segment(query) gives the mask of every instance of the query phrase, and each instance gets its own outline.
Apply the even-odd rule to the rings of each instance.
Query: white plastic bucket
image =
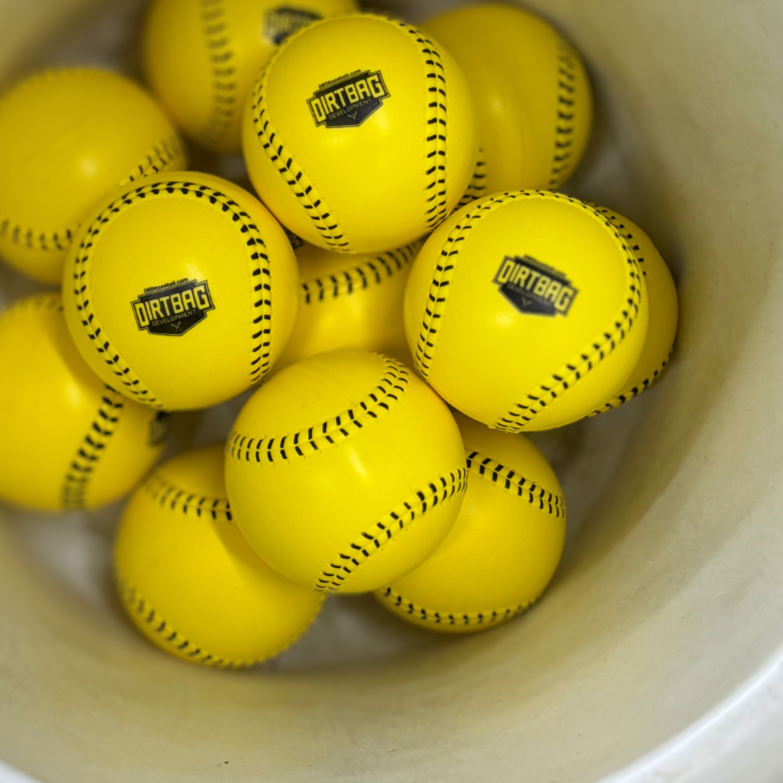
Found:
[[[0,759],[0,781],[38,780],[51,782],[244,781],[525,781],[535,782],[776,780],[783,774],[780,646],[783,639],[783,502],[781,422],[783,254],[780,225],[783,208],[783,71],[778,48],[783,35],[783,4],[657,0],[531,0],[526,4],[554,21],[583,51],[596,88],[600,117],[592,150],[569,191],[623,212],[646,228],[670,263],[680,288],[682,316],[677,352],[660,385],[629,406],[544,439],[561,473],[571,509],[571,537],[559,573],[541,606],[504,628],[468,639],[443,639],[404,627],[365,598],[334,600],[313,632],[274,667],[240,675],[196,668],[163,655],[127,626],[112,595],[107,557],[116,510],[52,519],[0,511]],[[0,0],[0,82],[35,64],[89,61],[133,68],[133,30],[140,17],[141,4],[70,0]],[[418,20],[451,4],[397,1],[384,6]],[[5,269],[0,274],[0,303],[35,288]],[[231,411],[213,413],[201,437],[224,426]]]

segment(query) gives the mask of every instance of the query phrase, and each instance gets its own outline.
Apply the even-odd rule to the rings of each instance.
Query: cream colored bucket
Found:
[[[365,598],[333,599],[310,635],[273,668],[242,674],[203,670],[166,657],[125,624],[110,589],[107,555],[116,508],[90,517],[44,518],[0,512],[0,759],[0,781],[135,783],[142,781],[313,781],[523,781],[530,782],[779,780],[783,774],[780,646],[783,639],[783,441],[781,437],[783,255],[780,226],[783,215],[783,3],[667,0],[530,0],[529,5],[557,23],[583,51],[596,85],[600,119],[591,153],[570,191],[628,214],[648,230],[673,268],[681,294],[682,320],[677,353],[661,384],[631,405],[543,440],[561,474],[572,512],[570,541],[559,573],[541,606],[505,628],[468,639],[445,639],[402,626]],[[88,61],[133,68],[133,28],[140,18],[140,3],[75,0],[0,0],[0,79],[3,83],[33,64]],[[34,288],[5,270],[0,273],[1,302]],[[448,4],[411,2],[386,5],[419,19]],[[199,437],[218,431],[232,414],[226,410],[210,415]]]

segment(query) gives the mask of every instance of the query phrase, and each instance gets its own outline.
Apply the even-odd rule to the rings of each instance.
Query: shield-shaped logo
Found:
[[[178,281],[145,289],[143,294],[131,303],[138,328],[151,334],[169,336],[181,336],[203,321],[214,306],[207,281],[182,279]]]
[[[331,128],[357,127],[380,108],[390,95],[380,71],[373,72],[366,70],[355,72],[321,84],[319,88],[307,102],[316,125]]]
[[[528,255],[521,256],[505,256],[493,280],[500,292],[517,310],[523,313],[548,316],[567,315],[578,292],[566,275],[540,262]]]
[[[264,25],[264,37],[273,44],[278,45],[295,32],[304,27],[322,18],[319,14],[304,10],[284,6],[270,10],[265,14]]]

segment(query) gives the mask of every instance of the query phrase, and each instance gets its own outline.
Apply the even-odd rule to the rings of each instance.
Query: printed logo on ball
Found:
[[[500,266],[493,281],[498,287],[501,294],[519,311],[523,313],[550,316],[567,315],[578,292],[566,275],[544,264],[529,256],[506,256]]]
[[[307,102],[316,125],[331,128],[355,127],[360,125],[383,105],[384,100],[390,97],[381,72],[359,71],[322,83]]]
[[[286,6],[281,6],[267,12],[264,19],[264,29],[263,34],[266,39],[276,45],[280,44],[288,37],[302,28],[323,18],[319,15],[312,12]]]
[[[140,297],[131,303],[139,330],[146,330],[151,334],[171,336],[181,336],[205,319],[214,306],[207,281],[182,279],[171,283],[146,288]]]

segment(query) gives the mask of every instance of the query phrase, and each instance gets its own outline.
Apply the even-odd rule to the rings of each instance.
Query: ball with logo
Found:
[[[292,334],[277,365],[279,369],[315,355],[341,349],[353,348],[380,352],[398,359],[410,366],[412,362],[405,337],[402,314],[404,291],[411,265],[421,245],[417,243],[398,250],[376,255],[370,254],[351,256],[333,253],[307,244],[296,251],[301,280],[299,310]]]
[[[476,122],[468,83],[456,62],[437,42],[405,23],[370,15],[354,15],[318,22],[294,35],[282,45],[259,76],[245,112],[243,147],[250,176],[261,198],[283,224],[310,243],[341,253],[378,253],[398,248],[417,240],[440,224],[457,204],[471,179],[478,151]]]
[[[62,511],[96,507],[117,500],[131,490],[158,458],[168,435],[168,416],[125,398],[96,377],[80,356],[68,335],[59,293],[39,294],[16,302],[0,314],[0,366],[3,378],[0,390],[0,500],[35,510]]]
[[[591,131],[593,111],[590,83],[580,55],[552,25],[528,11],[509,5],[491,3],[472,5],[447,12],[423,24],[423,28],[446,46],[463,69],[473,92],[479,121],[483,163],[473,183],[472,196],[480,196],[508,190],[558,188],[571,176],[584,155]]]
[[[542,191],[520,191],[486,197],[455,213],[427,241],[412,268],[405,295],[405,330],[418,371],[444,399],[465,414],[493,428],[513,432],[548,429],[568,424],[589,414],[619,390],[635,368],[644,346],[648,322],[648,299],[636,256],[614,224],[592,207],[566,196]]]
[[[63,287],[66,319],[75,344],[91,368],[107,383],[138,402],[166,410],[199,409],[225,401],[263,380],[278,357],[293,327],[297,306],[298,278],[294,254],[283,230],[258,200],[237,186],[207,174],[183,174],[151,177],[138,187],[118,190],[96,208],[76,238],[67,263]]]
[[[223,474],[223,448],[221,444],[184,453],[157,468],[131,498],[122,517],[115,545],[115,575],[120,597],[132,622],[153,644],[173,655],[195,663],[221,668],[244,668],[274,656],[293,643],[307,629],[320,609],[324,595],[286,580],[261,560],[252,550],[236,526],[226,496]]]
[[[468,489],[454,528],[435,553],[413,572],[375,594],[380,603],[401,618],[421,627],[447,633],[469,633],[489,629],[508,621],[526,609],[540,597],[555,572],[563,550],[566,527],[566,506],[558,480],[546,460],[533,443],[524,437],[491,430],[457,413],[456,417],[465,445],[468,469]]]
[[[204,148],[220,153],[240,154],[241,150],[241,122],[245,102],[259,70],[283,41],[298,30],[323,18],[356,11],[355,0],[296,0],[290,3],[279,0],[221,0],[214,2],[199,0],[154,0],[149,9],[144,30],[142,52],[147,79],[160,99],[186,134]]]
[[[0,256],[21,272],[47,284],[60,284],[65,259],[80,224],[97,202],[117,187],[129,185],[159,171],[186,169],[187,160],[177,132],[153,99],[136,84],[117,74],[93,68],[64,68],[36,73],[21,82],[0,99]]]

